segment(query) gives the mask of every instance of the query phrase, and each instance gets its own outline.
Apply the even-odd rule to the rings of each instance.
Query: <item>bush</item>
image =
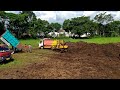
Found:
[[[111,34],[111,37],[114,37],[119,36],[118,33],[114,32]]]

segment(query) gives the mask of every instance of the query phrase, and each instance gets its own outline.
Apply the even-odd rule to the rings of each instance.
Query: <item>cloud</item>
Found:
[[[57,22],[62,24],[63,23],[65,19],[70,19],[75,17],[86,16],[90,16],[91,20],[92,19],[96,16],[95,15],[103,12],[107,12],[107,14],[111,14],[114,18],[116,20],[120,20],[120,11],[33,11],[37,17],[37,18],[41,18],[40,19],[49,21],[50,23],[53,22]],[[20,12],[18,11],[7,11],[5,12],[10,12],[18,14]]]
[[[53,22],[63,23],[65,19],[69,19],[72,18],[83,15],[83,11],[32,11],[36,14],[37,18],[39,18],[43,20],[48,20],[50,23]]]
[[[114,11],[113,15],[114,13],[114,19],[116,20],[120,20],[120,11],[118,11],[115,13]]]
[[[65,19],[72,19],[70,18],[78,17],[83,15],[83,11],[57,11],[56,14],[56,21],[61,22],[59,23],[63,23]]]
[[[41,18],[42,20],[46,20],[50,22],[50,23],[53,22],[57,22],[62,24],[63,23],[65,19],[70,19],[75,17],[79,17],[84,15],[85,16],[89,16],[94,17],[98,11],[34,11],[35,15],[36,13],[37,18]]]
[[[19,11],[4,11],[8,13],[13,13],[18,14],[21,12]]]
[[[48,21],[52,19],[54,20],[56,17],[55,11],[33,11],[37,17],[38,18],[42,19],[43,20],[48,20]]]
[[[91,20],[92,19],[96,16],[97,13],[98,15],[99,11],[84,11],[83,15],[86,16],[90,16]]]

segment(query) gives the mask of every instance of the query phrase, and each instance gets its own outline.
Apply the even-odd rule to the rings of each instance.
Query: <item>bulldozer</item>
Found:
[[[43,38],[41,42],[40,40],[39,47],[41,49],[50,49],[62,52],[66,52],[68,48],[68,44],[67,46],[65,42],[63,41],[65,40],[56,40],[58,39],[54,40],[53,40],[49,38],[44,38],[44,40]]]

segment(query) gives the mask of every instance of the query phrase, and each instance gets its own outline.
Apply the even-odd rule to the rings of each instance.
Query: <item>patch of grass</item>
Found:
[[[113,43],[117,43],[120,42],[120,37],[94,37],[96,38],[84,39],[79,39],[65,38],[59,38],[65,41],[66,42],[76,42],[83,41],[88,43],[92,43],[103,44]]]
[[[21,38],[20,42],[23,44],[25,44],[29,45],[30,44],[34,47],[38,47],[38,45],[40,41],[40,39],[32,39],[22,40]]]
[[[33,63],[39,63],[43,60],[45,60],[49,59],[49,55],[54,54],[52,53],[56,53],[51,50],[45,49],[41,49],[35,48],[32,53],[25,52],[23,53],[16,53],[12,55],[12,56],[14,60],[10,62],[5,64],[1,64],[0,67],[0,69],[9,69],[20,68],[24,68],[28,65],[32,64]]]
[[[104,44],[112,43],[116,43],[120,42],[120,37],[100,37],[96,38],[86,39],[82,39],[80,40],[86,42],[91,43]]]
[[[22,66],[21,62],[22,63],[20,60],[16,59],[14,59],[14,60],[8,63],[2,64],[0,65],[0,69],[11,68],[15,68],[19,66],[19,65]]]
[[[54,38],[60,40],[64,40],[66,42],[79,42],[81,40],[79,39],[74,39],[66,37],[62,38]]]

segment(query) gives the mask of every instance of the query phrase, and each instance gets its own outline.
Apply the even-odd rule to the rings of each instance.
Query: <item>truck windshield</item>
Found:
[[[0,51],[6,50],[10,50],[9,49],[5,47],[1,47],[0,45]]]

